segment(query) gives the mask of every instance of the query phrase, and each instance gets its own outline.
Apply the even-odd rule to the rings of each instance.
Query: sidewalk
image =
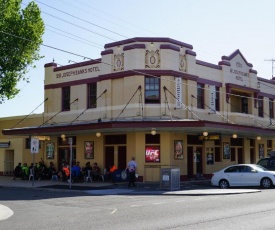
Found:
[[[211,186],[209,180],[203,180],[185,181],[180,183],[180,190],[172,191],[169,189],[162,188],[159,183],[137,183],[137,187],[132,188],[128,188],[128,183],[124,182],[114,184],[109,182],[75,183],[71,184],[67,182],[55,181],[48,180],[32,181],[16,179],[16,180],[9,176],[0,176],[0,187],[24,188],[35,189],[66,190],[67,192],[72,191],[70,190],[84,192],[93,195],[216,195],[235,194],[244,193],[261,192],[257,189],[221,189]]]

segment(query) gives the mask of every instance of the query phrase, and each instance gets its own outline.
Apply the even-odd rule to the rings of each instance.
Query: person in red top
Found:
[[[69,165],[64,165],[62,170],[63,172],[63,181],[68,181],[70,176],[70,172]]]

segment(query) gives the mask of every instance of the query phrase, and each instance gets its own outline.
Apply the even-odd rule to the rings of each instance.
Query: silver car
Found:
[[[239,164],[235,165],[232,165],[225,168],[217,172],[213,173],[211,181],[212,186],[218,186],[223,189],[236,186],[261,186],[264,188],[271,188],[274,184],[275,186],[275,171],[270,171],[263,167],[258,165],[252,164]]]

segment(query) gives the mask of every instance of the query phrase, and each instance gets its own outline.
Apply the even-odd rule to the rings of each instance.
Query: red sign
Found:
[[[146,150],[145,157],[145,162],[160,162],[160,147],[158,146],[147,146],[145,150]]]

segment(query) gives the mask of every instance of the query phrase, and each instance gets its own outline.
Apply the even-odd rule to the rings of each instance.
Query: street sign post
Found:
[[[39,139],[37,138],[31,138],[31,145],[30,147],[31,153],[33,156],[33,171],[32,182],[32,186],[34,186],[35,169],[35,154],[38,154],[39,152]]]

